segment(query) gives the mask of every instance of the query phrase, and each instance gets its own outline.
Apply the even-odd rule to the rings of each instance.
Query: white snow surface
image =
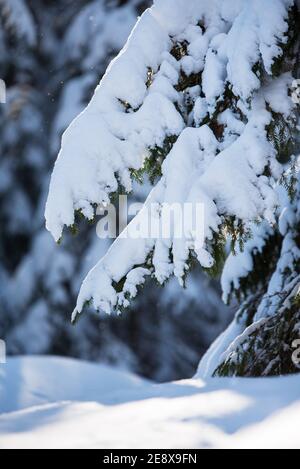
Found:
[[[67,359],[48,357],[18,357],[9,359],[7,364],[0,366],[0,448],[103,448],[107,449],[122,448],[294,448],[300,448],[298,425],[300,415],[300,375],[286,377],[253,379],[211,379],[207,381],[196,379],[157,385],[122,371],[100,365]]]

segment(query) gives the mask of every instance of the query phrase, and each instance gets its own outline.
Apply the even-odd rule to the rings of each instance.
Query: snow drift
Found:
[[[205,382],[200,379],[157,385],[118,370],[98,365],[57,358],[28,357],[10,359],[0,369],[0,448],[166,448],[300,448],[298,425],[300,414],[299,376],[257,379],[215,379]]]

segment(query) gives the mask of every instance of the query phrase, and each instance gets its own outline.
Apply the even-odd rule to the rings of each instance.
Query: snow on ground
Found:
[[[7,365],[0,365],[0,448],[134,448],[300,448],[300,437],[298,429],[300,418],[300,375],[270,379],[211,379],[206,382],[197,379],[157,385],[125,372],[104,366],[66,359],[46,357],[9,358]]]

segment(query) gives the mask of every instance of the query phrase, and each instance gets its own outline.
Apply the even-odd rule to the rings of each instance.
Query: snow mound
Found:
[[[1,365],[0,372],[0,412],[5,413],[17,411],[34,406],[52,403],[59,401],[97,401],[101,400],[105,405],[115,403],[115,394],[130,389],[142,389],[147,383],[135,376],[103,365],[98,365],[76,360],[51,357],[22,357],[20,358],[10,358],[6,365]],[[120,403],[119,394],[116,399]]]
[[[121,371],[103,366],[65,359],[46,357],[9,358],[7,365],[0,365],[0,448],[181,448],[300,448],[300,439],[297,427],[300,416],[299,375],[272,379],[212,379],[205,383],[197,379],[160,385],[156,385]]]

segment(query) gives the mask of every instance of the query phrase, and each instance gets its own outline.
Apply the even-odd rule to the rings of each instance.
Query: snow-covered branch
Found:
[[[274,224],[278,199],[275,187],[283,172],[283,164],[290,155],[290,143],[295,121],[295,104],[289,97],[294,63],[289,53],[293,37],[291,27],[294,0],[213,0],[209,4],[203,0],[158,0],[139,20],[122,52],[110,65],[86,110],[78,116],[64,134],[61,149],[52,177],[46,212],[47,226],[56,240],[60,239],[64,226],[73,226],[76,210],[89,219],[93,219],[95,205],[108,203],[111,195],[123,187],[129,193],[135,173],[146,168],[149,159],[157,165],[160,177],[145,206],[153,200],[157,203],[201,203],[205,206],[204,246],[198,248],[196,232],[178,241],[171,235],[169,240],[142,240],[118,239],[107,254],[89,274],[83,285],[75,312],[81,312],[85,302],[92,300],[95,308],[107,312],[127,304],[129,297],[135,296],[137,285],[143,283],[146,274],[153,274],[161,284],[174,273],[181,282],[189,267],[191,256],[196,256],[203,267],[211,268],[216,260],[216,243],[220,243],[220,234],[225,237],[237,231],[248,233],[256,220]],[[158,148],[163,157],[156,158]]]

